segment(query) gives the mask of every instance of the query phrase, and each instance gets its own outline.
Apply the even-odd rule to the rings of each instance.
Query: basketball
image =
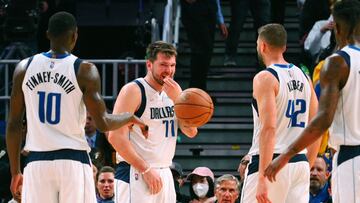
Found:
[[[214,110],[214,106],[211,97],[204,91],[200,89],[196,88],[190,88],[185,90],[184,90],[176,100],[175,103],[174,110],[177,118],[187,126],[196,127],[202,126],[208,122],[211,118]]]

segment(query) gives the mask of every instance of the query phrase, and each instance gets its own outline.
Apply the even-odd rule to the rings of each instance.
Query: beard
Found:
[[[258,62],[259,66],[263,68],[266,68],[266,66],[263,60],[263,58],[259,53],[257,54]]]
[[[316,194],[321,190],[323,186],[321,184],[318,180],[312,179],[314,180],[310,180],[310,192],[314,193],[315,194]]]
[[[165,75],[157,75],[153,70],[152,72],[152,76],[155,81],[160,85],[162,86],[164,83],[164,79],[167,77],[173,78],[175,76],[172,74],[168,74],[164,76]]]

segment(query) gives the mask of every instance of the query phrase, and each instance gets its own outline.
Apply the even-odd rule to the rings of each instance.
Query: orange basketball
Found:
[[[208,122],[211,118],[214,110],[214,106],[211,97],[204,91],[200,89],[196,88],[191,88],[184,90],[176,100],[174,108],[177,118],[187,126],[196,127],[202,126]]]

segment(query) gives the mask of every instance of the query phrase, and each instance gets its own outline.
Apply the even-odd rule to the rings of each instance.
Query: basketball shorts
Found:
[[[310,168],[305,155],[303,154],[298,154],[290,160],[288,164],[277,174],[276,178],[276,182],[272,183],[268,181],[268,197],[272,203],[291,203],[295,202],[300,203],[308,203],[309,201]],[[240,202],[245,203],[253,203],[257,202],[256,197],[258,178],[259,155],[254,155],[256,156],[252,156],[251,161],[248,166],[245,172],[246,176],[244,180]],[[274,155],[275,157],[278,155]]]
[[[331,173],[332,175],[331,181],[332,191],[332,199],[334,203],[356,202],[360,202],[360,146],[340,146],[340,150],[334,155],[333,162],[333,168]]]
[[[162,189],[159,193],[152,195],[149,191],[147,186],[143,179],[141,173],[131,166],[125,162],[120,162],[117,167],[115,179],[115,185],[114,189],[115,193],[115,203],[176,203],[176,196],[172,174],[169,167],[161,168],[155,168],[162,180],[163,185]]]
[[[82,203],[96,203],[96,198],[93,174],[89,157],[87,151],[82,151],[67,149],[52,151],[44,152],[30,152],[27,159],[27,164],[24,169],[22,193],[22,201],[28,203],[67,203],[71,202]]]

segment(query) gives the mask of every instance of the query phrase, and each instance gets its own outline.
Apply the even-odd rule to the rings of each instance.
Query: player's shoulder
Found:
[[[277,80],[278,75],[277,77],[277,72],[273,69],[268,68],[264,70],[263,70],[256,74],[253,80],[255,82],[259,82],[264,83],[273,81],[277,81],[278,79]]]
[[[18,72],[26,72],[27,68],[32,61],[34,57],[35,56],[31,56],[31,57],[26,58],[20,61],[17,65],[15,70]]]
[[[330,56],[326,58],[322,69],[322,72],[326,73],[329,72],[336,73],[334,74],[339,73],[350,68],[350,64],[349,60],[351,60],[345,55],[346,56],[338,54],[340,53],[335,53]]]
[[[125,94],[129,95],[134,96],[141,93],[140,86],[134,81],[132,81],[126,84],[121,88],[121,92],[119,92]]]
[[[96,68],[96,66],[92,63],[88,61],[79,59],[80,67],[80,68],[89,70],[93,68]]]

